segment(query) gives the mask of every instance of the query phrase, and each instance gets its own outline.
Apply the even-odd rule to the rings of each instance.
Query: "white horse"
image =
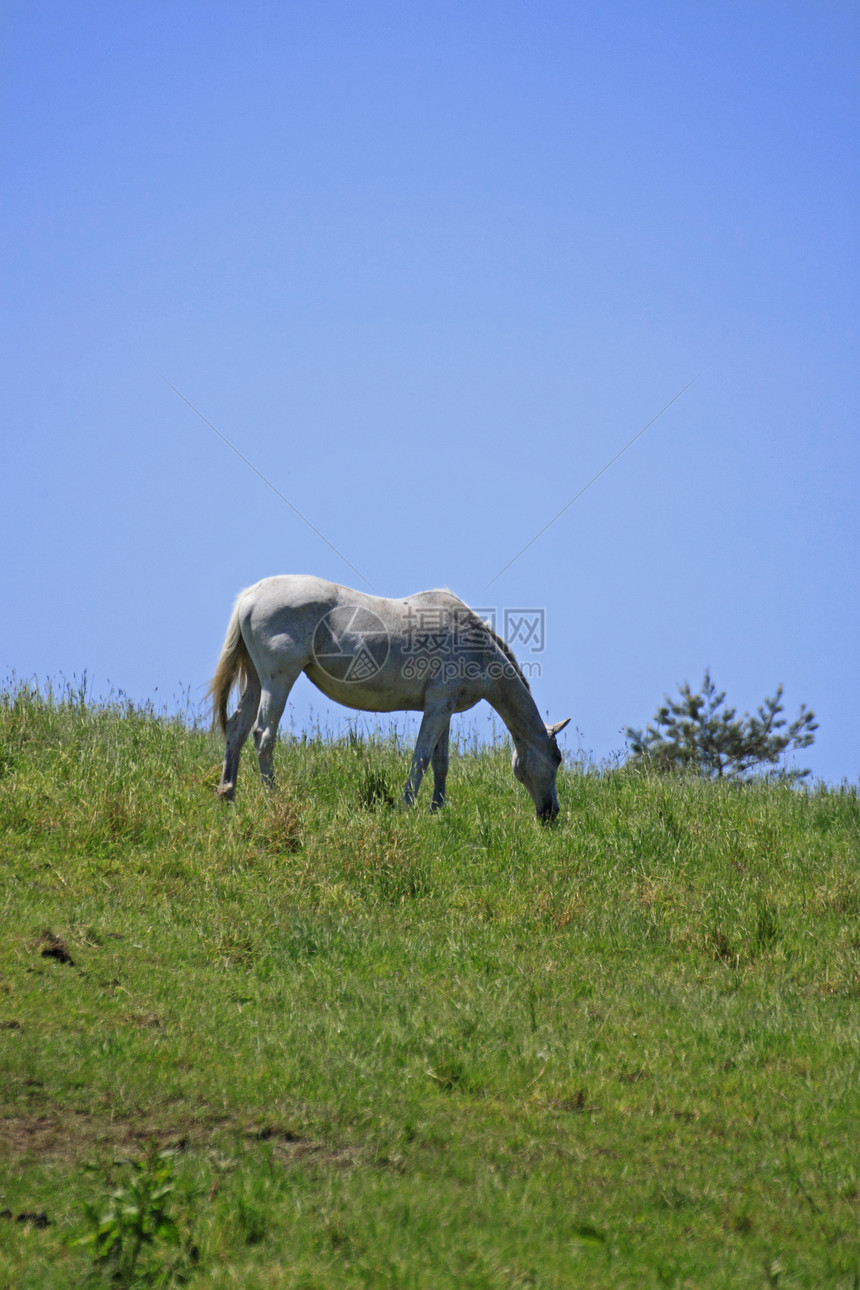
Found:
[[[513,775],[527,787],[540,821],[550,821],[559,813],[555,778],[562,759],[555,737],[568,721],[545,726],[525,677],[508,645],[472,610],[449,590],[432,590],[397,599],[375,597],[308,575],[288,575],[266,578],[238,595],[210,691],[218,724],[227,736],[219,796],[229,800],[234,796],[241,749],[252,728],[261,778],[268,787],[273,784],[273,750],[278,725],[292,686],[303,671],[328,698],[353,709],[376,712],[408,710],[424,712],[403,797],[407,805],[413,803],[426,768],[432,764],[434,785],[431,810],[444,804],[451,716],[487,699],[505,723],[514,742]],[[238,679],[242,693],[233,715],[227,719],[228,698]]]

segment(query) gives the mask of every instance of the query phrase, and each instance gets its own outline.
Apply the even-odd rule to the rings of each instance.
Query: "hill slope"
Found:
[[[856,792],[678,782],[621,772],[560,774],[558,825],[541,829],[500,748],[452,757],[449,805],[438,815],[395,807],[410,755],[396,740],[281,744],[278,789],[264,796],[247,758],[234,807],[215,802],[221,746],[208,735],[121,705],[90,707],[81,696],[57,700],[22,688],[0,695],[0,1285],[31,1287],[104,1283],[263,1287],[856,1286],[860,1278],[858,1126],[860,811]],[[100,1245],[69,1243],[90,1233],[86,1206],[106,1219]]]

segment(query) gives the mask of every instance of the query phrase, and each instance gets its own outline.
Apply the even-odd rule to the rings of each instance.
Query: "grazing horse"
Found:
[[[448,590],[430,590],[399,599],[375,597],[306,574],[269,577],[240,593],[236,601],[210,691],[217,720],[226,737],[225,759],[218,794],[229,801],[234,796],[241,749],[252,729],[261,778],[268,787],[273,784],[273,752],[277,728],[293,684],[302,672],[330,699],[353,709],[375,712],[408,710],[424,712],[403,797],[407,805],[414,801],[426,768],[432,764],[434,783],[431,810],[444,804],[451,716],[486,699],[504,721],[513,739],[512,770],[529,792],[540,821],[551,821],[558,813],[556,774],[562,759],[555,737],[568,721],[545,726],[524,675],[508,645],[465,603]],[[238,705],[228,721],[228,698],[237,680],[242,690]]]

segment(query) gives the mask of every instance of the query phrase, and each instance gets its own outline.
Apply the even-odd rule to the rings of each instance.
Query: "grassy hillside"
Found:
[[[70,694],[60,702],[18,688],[0,700],[0,1286],[189,1285],[196,1287],[451,1287],[857,1287],[860,1283],[860,1046],[860,808],[856,792],[679,783],[625,772],[561,773],[559,824],[542,829],[501,748],[452,758],[448,807],[429,815],[429,785],[412,812],[395,806],[410,754],[394,740],[280,745],[278,790],[265,797],[246,758],[235,807],[215,801],[221,746],[209,735],[121,706],[93,706]]]

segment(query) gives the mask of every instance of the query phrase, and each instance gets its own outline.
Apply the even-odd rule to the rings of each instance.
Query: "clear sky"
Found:
[[[565,745],[604,759],[624,751],[623,726],[644,724],[682,680],[698,686],[706,667],[742,712],[784,683],[787,716],[811,705],[821,728],[800,762],[833,783],[860,777],[860,588],[858,584],[858,6],[854,3],[493,0],[65,2],[8,0],[2,14],[4,339],[0,604],[0,670],[21,680],[88,676],[94,691],[168,704],[204,694],[237,590],[272,572],[309,572],[391,596],[442,584],[495,614],[543,610],[544,650],[513,641],[548,718],[572,717]],[[286,721],[337,723],[341,716],[302,677]],[[662,409],[647,431],[493,583],[492,578]],[[346,559],[340,558],[166,383],[171,382]]]

